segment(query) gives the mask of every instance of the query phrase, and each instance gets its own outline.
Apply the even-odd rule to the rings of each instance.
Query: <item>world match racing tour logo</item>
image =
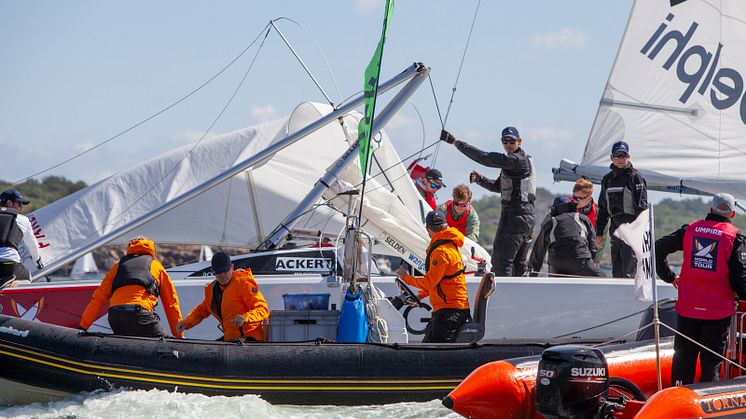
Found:
[[[675,14],[669,13],[663,22],[652,35],[642,48],[640,52],[653,62],[663,48],[669,45],[673,46],[673,52],[663,64],[662,69],[669,70],[676,64],[676,75],[681,82],[687,85],[679,100],[682,104],[686,104],[695,91],[703,97],[710,86],[709,99],[713,107],[718,110],[726,110],[740,102],[740,118],[746,125],[746,99],[744,93],[744,80],[740,72],[736,69],[719,66],[724,45],[718,41],[717,49],[714,54],[701,45],[689,45],[699,27],[698,23],[693,21],[686,33],[676,30],[667,31],[669,23],[673,22]]]

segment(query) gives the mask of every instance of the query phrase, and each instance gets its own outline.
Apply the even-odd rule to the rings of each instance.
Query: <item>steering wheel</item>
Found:
[[[413,335],[420,335],[425,334],[426,328],[419,330],[412,328],[409,321],[408,316],[414,308],[421,308],[431,312],[432,307],[425,303],[423,303],[407,284],[397,277],[395,280],[401,294],[400,298],[404,301],[407,306],[402,315],[405,320],[405,324],[407,332]]]

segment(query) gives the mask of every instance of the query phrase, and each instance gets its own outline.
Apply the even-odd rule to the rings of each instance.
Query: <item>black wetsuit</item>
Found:
[[[534,244],[528,267],[534,272],[540,272],[547,250],[549,254],[548,261],[550,274],[555,274],[579,276],[604,276],[593,261],[596,252],[595,239],[595,231],[589,218],[585,215],[577,212],[575,203],[566,203],[552,209],[550,218],[542,224],[540,232]]]
[[[610,239],[613,277],[635,277],[637,266],[637,261],[633,251],[628,245],[613,235],[614,232],[620,224],[633,222],[641,212],[648,208],[646,183],[641,174],[629,162],[625,167],[620,169],[611,164],[611,172],[604,176],[601,182],[601,190],[598,201],[598,207],[596,231],[597,236],[603,236],[607,225],[611,220],[609,229]]]
[[[500,176],[494,180],[481,176],[476,180],[479,185],[491,191],[501,193],[501,214],[493,244],[492,269],[496,276],[524,276],[528,271],[526,262],[535,221],[535,172],[531,158],[520,148],[514,153],[484,152],[462,141],[455,141],[455,145],[462,153],[476,162],[489,167],[502,169]]]

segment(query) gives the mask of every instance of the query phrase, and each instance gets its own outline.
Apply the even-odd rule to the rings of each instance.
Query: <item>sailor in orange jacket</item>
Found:
[[[266,302],[250,269],[246,270],[242,269],[235,270],[227,253],[219,252],[213,255],[211,263],[216,280],[206,285],[204,300],[190,312],[186,319],[178,324],[178,330],[182,332],[195,326],[211,314],[218,320],[224,333],[223,341],[236,341],[242,338],[259,341],[264,340],[261,322],[269,317],[269,310]]]
[[[140,235],[130,241],[126,255],[112,267],[94,293],[81,318],[79,328],[87,330],[96,319],[100,317],[102,308],[109,300],[108,320],[114,334],[131,336],[162,337],[166,334],[161,325],[159,316],[153,312],[160,295],[173,336],[184,337],[177,330],[177,325],[182,319],[177,293],[169,276],[160,262],[155,259],[155,243],[148,238]]]
[[[431,239],[427,252],[426,263],[426,272],[424,277],[414,277],[410,275],[401,267],[396,271],[396,275],[407,284],[422,289],[420,296],[429,295],[431,304],[433,308],[433,315],[427,327],[423,342],[453,342],[458,334],[459,327],[470,318],[467,288],[460,248],[464,243],[464,236],[456,228],[448,227],[445,216],[438,210],[426,214],[426,228]]]

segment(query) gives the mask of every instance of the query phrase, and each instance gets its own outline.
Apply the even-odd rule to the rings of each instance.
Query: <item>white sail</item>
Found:
[[[171,151],[110,177],[36,211],[29,216],[39,237],[43,261],[48,262],[81,248],[120,226],[131,222],[232,167],[289,134],[299,130],[332,110],[328,105],[304,103],[297,107],[289,117],[230,133]],[[197,243],[205,245],[256,247],[306,195],[323,173],[355,140],[359,114],[351,113],[344,117],[344,123],[332,123],[273,155],[270,159],[224,182],[141,226],[128,235],[114,239],[110,243],[126,243],[134,234],[145,234],[159,243]],[[374,233],[378,237],[382,228],[391,235],[402,237],[411,253],[423,259],[428,240],[419,215],[420,197],[386,134],[382,131],[374,143],[375,150],[371,178],[365,194],[373,204],[364,211],[362,225],[383,225]],[[340,231],[345,224],[339,213],[326,206],[320,206],[304,216],[298,227],[328,231]],[[343,180],[354,186],[360,184],[360,169],[356,164],[347,168]],[[396,251],[397,246],[381,238],[383,244]],[[485,256],[487,252],[476,244],[478,256]],[[339,209],[346,209],[346,202],[336,200]]]
[[[744,78],[746,74],[746,0],[636,0],[624,36],[608,81],[580,165],[564,161],[556,177],[561,179],[570,172],[597,180],[609,171],[611,146],[615,141],[624,140],[630,144],[633,165],[642,172],[648,183],[649,188],[674,192],[714,194],[720,192],[730,192],[739,199],[746,199],[746,104]]]
[[[88,253],[83,256],[77,259],[74,263],[71,273],[72,275],[76,275],[95,274],[99,273],[99,270],[92,253]]]

